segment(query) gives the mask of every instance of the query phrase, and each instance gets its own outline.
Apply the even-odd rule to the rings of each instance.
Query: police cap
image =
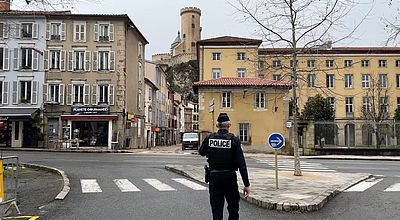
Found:
[[[220,113],[217,119],[217,122],[221,123],[223,122],[230,121],[229,116],[228,117],[227,113]]]

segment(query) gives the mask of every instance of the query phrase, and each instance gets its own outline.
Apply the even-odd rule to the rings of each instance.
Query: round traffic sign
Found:
[[[285,139],[283,135],[279,133],[275,132],[275,133],[270,134],[267,141],[268,141],[268,144],[274,149],[281,149],[285,144]]]

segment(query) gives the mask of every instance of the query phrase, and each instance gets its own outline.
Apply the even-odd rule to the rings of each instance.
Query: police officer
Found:
[[[229,213],[229,220],[239,219],[239,203],[240,197],[238,189],[236,171],[238,168],[242,177],[244,185],[243,193],[245,198],[247,198],[250,192],[250,187],[245,159],[243,153],[240,140],[231,133],[229,133],[230,123],[230,119],[226,113],[220,113],[217,120],[218,132],[211,134],[205,138],[199,150],[200,156],[207,156],[210,170],[209,183],[210,204],[211,204],[213,219],[216,220],[223,220],[223,215],[224,199],[226,198],[228,204],[227,208]]]

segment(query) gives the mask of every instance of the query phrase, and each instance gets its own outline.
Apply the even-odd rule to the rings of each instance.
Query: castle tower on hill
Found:
[[[170,53],[156,54],[152,56],[152,61],[158,63],[173,65],[179,63],[197,59],[196,46],[197,41],[201,40],[201,33],[202,29],[200,24],[201,10],[195,7],[185,7],[180,10],[181,22],[181,29],[175,39],[171,44]]]

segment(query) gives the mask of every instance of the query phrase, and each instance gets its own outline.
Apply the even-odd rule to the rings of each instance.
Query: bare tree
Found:
[[[396,43],[399,39],[400,33],[400,8],[396,8],[397,15],[394,16],[389,18],[386,17],[382,18],[382,19],[385,24],[385,29],[388,35],[388,37],[386,41],[386,45],[388,45],[392,43]],[[395,1],[391,0],[387,0],[388,5],[391,7],[397,7],[397,6],[393,4],[396,3]]]
[[[332,32],[335,32],[336,39],[331,43],[335,43],[350,37],[360,25],[369,12],[365,13],[364,17],[350,28],[344,24],[344,19],[359,2],[355,0],[252,0],[232,0],[231,4],[243,17],[243,21],[253,23],[258,27],[258,31],[262,36],[265,44],[275,47],[284,47],[290,49],[290,57],[292,64],[290,68],[290,72],[292,85],[292,97],[297,103],[297,94],[299,78],[298,68],[296,64],[298,55],[302,55],[307,54],[307,51],[318,46],[325,45],[322,43],[333,37]],[[297,108],[292,108],[293,116],[292,144],[294,151],[294,175],[298,176],[302,175],[300,165],[300,159],[298,150],[299,146],[298,139]],[[338,33],[342,33],[342,36],[337,36]]]
[[[31,10],[51,11],[56,10],[68,10],[72,9],[80,2],[99,2],[102,0],[13,0],[13,7],[18,9]]]

